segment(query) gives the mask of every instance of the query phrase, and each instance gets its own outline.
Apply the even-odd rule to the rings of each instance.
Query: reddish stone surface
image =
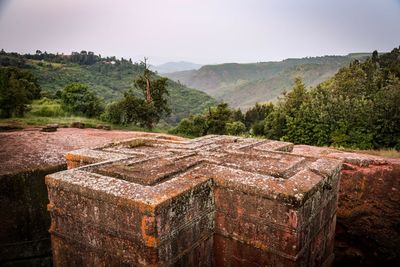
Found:
[[[32,128],[19,131],[9,132],[0,132],[0,266],[51,266],[51,260],[50,237],[48,231],[50,223],[50,217],[47,211],[48,195],[44,179],[44,175],[66,169],[66,160],[64,156],[67,151],[84,147],[92,147],[119,140],[140,136],[166,137],[166,135],[123,131],[108,131],[92,129],[70,129],[60,128],[55,132],[41,132],[39,128]],[[168,137],[174,139],[182,139],[178,137]]]
[[[64,156],[67,152],[77,149],[97,146],[116,141],[135,137],[152,136],[167,136],[169,135],[129,131],[122,131],[114,130],[112,131],[93,129],[60,128],[55,132],[41,132],[39,128],[28,128],[20,131],[8,132],[0,132],[0,175],[10,174],[27,170],[42,169],[46,167],[52,167],[66,163]],[[177,140],[182,140],[182,138],[170,136],[168,137]]]
[[[228,266],[232,265],[277,266],[329,266],[332,261],[338,185],[341,161],[296,155],[285,152],[294,148],[290,143],[223,136],[208,136],[190,141],[178,141],[159,138],[138,138],[105,146],[71,152],[66,155],[69,166],[78,168],[46,176],[50,200],[49,209],[52,219],[51,229],[54,266],[77,265],[141,265]]]
[[[48,231],[48,215],[45,208],[48,201],[43,176],[63,168],[66,161],[63,156],[68,151],[79,148],[96,146],[106,143],[138,136],[160,136],[154,134],[118,131],[106,131],[91,129],[67,129],[61,128],[55,133],[43,133],[38,129],[29,129],[24,131],[0,133],[0,181],[0,218],[2,227],[0,229],[0,265],[5,264],[4,260],[8,260],[25,258],[35,261],[39,266],[44,264],[35,260],[44,252],[49,254]],[[282,151],[289,151],[302,157],[305,155],[317,158],[332,158],[344,161],[345,168],[342,173],[336,231],[335,254],[335,266],[400,266],[399,195],[400,164],[398,159],[385,159],[368,155],[341,152],[333,149],[296,145],[278,142],[268,143],[261,143],[253,148],[245,146],[255,144],[253,140],[237,143],[224,143],[231,150],[268,152],[276,147]],[[182,265],[207,265],[210,261],[209,255],[219,251],[221,240],[229,240],[236,253],[230,260],[233,264],[252,265],[257,266],[254,261],[245,260],[240,257],[244,253],[251,259],[262,258],[261,253],[267,258],[268,253],[251,245],[216,233],[216,223],[223,219],[230,220],[239,213],[232,208],[227,217],[216,215],[224,212],[214,213],[214,236],[198,242],[191,251],[183,255],[176,263]],[[96,162],[96,159],[107,160],[113,155],[115,160],[123,158],[127,155],[145,156],[154,152],[161,153],[164,149],[160,149],[156,143],[163,140],[157,138],[153,146],[140,146],[140,142],[133,142],[129,146],[114,144],[99,150],[81,149],[79,154],[83,157],[74,159],[74,154],[69,154],[71,167],[76,167]],[[80,248],[74,251],[65,249],[65,257],[72,261],[72,265],[82,265],[78,257],[72,258],[73,253],[84,255],[95,255],[96,252]],[[114,219],[125,216],[113,205],[105,216]],[[204,141],[185,146],[191,149],[205,148]],[[225,162],[225,167],[234,168],[234,164],[241,163],[238,156],[236,162],[230,159]],[[182,151],[181,144],[170,144],[168,150]],[[256,212],[253,206],[246,205],[245,214]],[[332,223],[329,229],[324,229],[331,237],[336,226]],[[251,223],[247,222],[238,229],[252,229]],[[206,149],[218,148],[218,144],[213,144],[209,141]],[[255,194],[263,191],[248,187],[243,187]],[[319,239],[314,237],[313,247],[321,246]],[[226,189],[213,184],[213,192]],[[286,180],[284,171],[273,173]],[[333,250],[333,242],[326,248],[327,253]],[[268,219],[268,212],[260,214],[260,218]],[[225,181],[229,185],[234,183],[234,177]],[[268,183],[259,180],[259,186],[264,186]],[[220,263],[220,257],[213,257],[216,263]],[[284,167],[290,167],[288,163],[282,163]],[[303,209],[309,209],[313,205],[309,205]],[[113,265],[122,265],[121,261]],[[315,218],[313,224],[319,223]],[[233,233],[232,229],[224,227]],[[260,168],[260,172],[267,171]]]
[[[343,152],[331,149],[300,145],[294,147],[293,153],[311,155],[339,159],[344,162],[340,184],[338,213],[337,217],[336,246],[335,252],[336,258],[336,266],[400,266],[400,159],[386,159],[379,157],[354,153]]]

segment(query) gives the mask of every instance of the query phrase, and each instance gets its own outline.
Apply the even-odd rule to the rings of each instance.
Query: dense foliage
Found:
[[[129,124],[137,124],[142,127],[153,128],[153,121],[157,114],[153,106],[147,103],[144,99],[137,97],[133,94],[132,90],[125,93],[123,98],[108,105],[107,106],[105,112],[101,117],[104,121],[107,121],[116,124],[128,125]]]
[[[32,100],[40,98],[40,93],[41,89],[36,79],[30,72],[26,71],[22,71],[16,68],[4,67],[0,67],[0,117],[8,118],[12,116],[23,116],[26,111],[27,111]]]
[[[107,121],[118,124],[137,124],[142,127],[151,128],[160,121],[161,118],[170,115],[170,109],[166,97],[168,94],[167,85],[168,79],[163,77],[159,78],[154,77],[145,64],[143,75],[139,76],[134,82],[135,87],[139,89],[143,94],[143,98],[138,97],[130,90],[124,94],[123,98],[107,106],[105,114],[103,114],[102,118]]]
[[[62,117],[68,115],[68,114],[63,108],[62,101],[59,99],[49,99],[45,97],[42,98],[38,100],[34,100],[30,106],[31,108],[29,112],[29,115],[31,115],[39,117]]]
[[[292,91],[284,95],[277,104],[273,111],[264,121],[264,135],[269,138],[287,140],[297,143],[320,145],[330,145],[365,149],[378,148],[393,148],[400,149],[400,72],[396,72],[400,64],[400,50],[396,48],[392,52],[378,56],[376,51],[371,58],[362,63],[355,61],[347,67],[343,68],[330,80],[307,91],[301,81],[297,80]]]
[[[7,53],[4,51],[0,51],[0,66],[12,66],[24,70],[30,71],[37,80],[42,89],[42,96],[52,99],[58,98],[62,90],[71,83],[81,83],[86,85],[100,97],[104,98],[105,102],[109,103],[117,100],[124,96],[124,93],[131,89],[136,97],[140,97],[142,94],[141,89],[134,86],[133,81],[143,73],[143,65],[138,63],[134,63],[129,59],[118,59],[114,57],[103,57],[90,52],[74,52],[70,55],[56,54],[38,51],[34,54],[27,54],[23,55],[16,53]],[[171,110],[170,115],[162,119],[168,123],[173,124],[178,123],[181,119],[193,114],[199,113],[218,102],[203,92],[189,88],[179,83],[168,80],[167,84],[167,88],[169,95],[165,98]],[[155,79],[160,77],[152,72]]]
[[[88,117],[92,117],[99,116],[103,110],[103,104],[101,99],[92,91],[87,87],[89,86],[79,83],[71,83],[65,87],[61,94],[61,98],[64,110],[72,114],[77,115],[83,115]]]
[[[246,128],[243,122],[236,119],[239,118],[243,118],[243,115],[240,110],[235,111],[230,109],[226,103],[221,103],[214,107],[210,108],[205,112],[203,114],[193,115],[188,118],[182,120],[176,128],[171,133],[181,134],[186,136],[195,137],[201,136],[209,134],[228,134],[237,135],[241,134],[245,132]],[[242,115],[238,115],[239,112]]]
[[[222,104],[206,113],[183,120],[175,129],[176,133],[193,136],[198,136],[214,132],[220,134],[239,134],[244,132],[233,130],[232,122],[237,121],[244,123],[247,133],[264,136],[273,139],[290,141],[296,143],[324,146],[335,146],[366,149],[377,148],[393,148],[400,149],[400,48],[395,48],[392,52],[380,55],[376,51],[365,62],[361,63],[357,60],[353,61],[349,66],[341,68],[332,78],[314,87],[307,90],[301,79],[297,78],[291,91],[283,94],[275,105],[269,104],[261,105],[257,104],[246,112],[243,119],[233,119],[232,115],[236,111],[229,108],[226,104]]]
[[[164,74],[168,77],[191,87],[199,89],[227,103],[234,108],[248,109],[253,106],[258,102],[274,101],[285,89],[291,88],[295,77],[300,77],[307,86],[314,86],[332,77],[342,67],[346,66],[355,59],[363,60],[367,58],[368,54],[358,53],[360,54],[350,54],[346,56],[333,56],[311,57],[296,59],[288,59],[276,62],[263,62],[242,64],[232,63],[213,65],[206,65],[197,70],[186,71]]]

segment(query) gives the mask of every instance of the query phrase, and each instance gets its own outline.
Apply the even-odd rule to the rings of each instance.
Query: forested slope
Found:
[[[240,64],[232,63],[216,65],[208,65],[204,66],[198,70],[187,71],[164,74],[167,77],[191,87],[204,91],[212,96],[229,103],[232,107],[246,109],[252,106],[257,102],[264,102],[276,99],[284,90],[289,90],[293,85],[294,80],[297,76],[302,79],[306,86],[312,86],[332,77],[340,68],[347,65],[354,59],[365,59],[368,54],[358,53],[360,54],[350,54],[346,56],[330,56],[295,59],[288,59],[277,62],[265,62],[246,64]]]
[[[12,66],[32,72],[38,80],[41,87],[43,95],[51,97],[61,90],[68,84],[75,82],[87,84],[89,87],[108,102],[115,100],[123,95],[126,90],[133,89],[139,96],[140,92],[133,87],[133,80],[142,73],[143,69],[141,65],[128,60],[123,59],[119,60],[114,57],[108,57],[104,58],[84,51],[70,55],[57,55],[38,52],[33,55],[22,55],[15,53],[7,53],[3,51],[0,54],[0,66]],[[178,122],[182,118],[197,113],[201,112],[208,107],[217,103],[214,99],[205,93],[188,87],[170,80],[168,86],[170,107],[172,111],[168,121],[174,123]]]

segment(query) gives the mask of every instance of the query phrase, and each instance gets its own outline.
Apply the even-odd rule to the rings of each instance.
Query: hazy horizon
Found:
[[[37,49],[54,53],[58,52],[68,54],[74,51],[88,50],[106,56],[114,56],[139,60],[145,56],[150,58],[150,64],[157,65],[168,62],[186,61],[200,64],[241,63],[277,61],[289,58],[298,58],[331,55],[345,55],[352,53],[379,51],[386,52],[400,45],[400,0],[390,0],[382,2],[374,0],[331,1],[309,0],[275,0],[271,1],[251,0],[247,1],[231,0],[214,1],[210,0],[174,0],[128,1],[124,0],[112,2],[95,0],[81,1],[74,0],[64,1],[41,0],[37,1],[22,0],[18,1],[0,0],[0,49],[24,53],[34,53]]]

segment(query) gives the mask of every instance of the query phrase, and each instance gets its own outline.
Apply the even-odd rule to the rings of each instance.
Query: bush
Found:
[[[251,128],[251,132],[253,135],[260,136],[264,135],[264,121],[258,121],[254,123]]]
[[[170,132],[174,134],[180,134],[189,137],[199,137],[205,135],[206,135],[207,130],[206,132],[207,125],[206,118],[202,115],[193,115],[188,118],[182,119],[178,126],[176,127],[171,131]]]
[[[8,118],[12,116],[23,116],[29,108],[29,104],[35,99],[39,99],[41,89],[36,79],[30,72],[26,71],[22,71],[16,68],[10,67],[0,67],[0,117]]]
[[[104,120],[116,124],[126,125],[131,124],[139,125],[141,127],[145,127],[151,129],[155,123],[158,123],[159,119],[157,115],[157,111],[155,107],[152,103],[148,103],[143,99],[134,96],[132,91],[129,91],[124,94],[124,98],[116,102],[109,104],[106,108],[105,112],[100,116]]]
[[[33,102],[31,106],[31,110],[30,110],[29,114],[37,116],[46,117],[58,117],[67,115],[67,113],[63,110],[62,106],[61,101],[57,100],[53,100],[46,98],[42,98],[42,99],[34,101]]]
[[[103,102],[93,91],[89,90],[88,86],[80,83],[71,83],[65,87],[61,94],[62,104],[63,102],[63,109],[68,112],[77,115],[82,115],[90,117],[94,117],[100,115],[103,110]]]
[[[244,123],[240,121],[235,121],[235,119],[239,119],[244,118],[240,110],[234,110],[230,109],[226,103],[221,103],[215,107],[209,108],[209,110],[199,115],[193,115],[188,118],[182,120],[171,132],[172,133],[186,135],[184,136],[196,137],[203,136],[209,134],[223,134],[238,135],[242,134],[246,131],[246,127]]]
[[[215,107],[209,109],[205,116],[207,123],[207,130],[205,134],[217,134],[221,135],[226,134],[226,123],[231,121],[231,117],[233,113],[233,112],[230,108],[229,110],[228,104],[224,103],[220,103]]]
[[[122,109],[122,105],[118,102],[112,102],[106,106],[104,113],[101,114],[100,119],[103,121],[109,122],[115,124],[122,124],[123,121],[125,121],[124,116],[125,115]]]
[[[239,135],[243,134],[246,130],[246,127],[244,123],[239,121],[233,121],[235,122],[230,122],[226,123],[226,130],[229,135]]]

